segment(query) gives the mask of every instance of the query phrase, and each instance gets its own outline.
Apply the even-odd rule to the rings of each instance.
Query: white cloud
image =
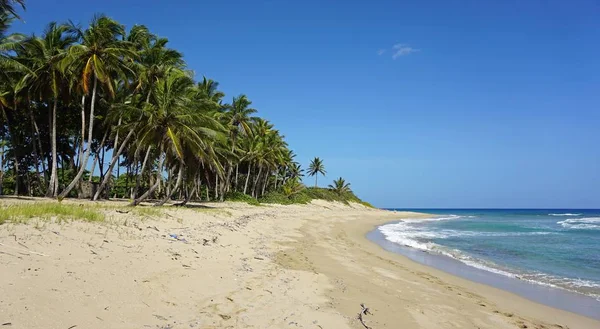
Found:
[[[379,49],[377,52],[377,54],[381,56],[382,55],[387,51],[384,49]]]
[[[391,58],[396,59],[399,57],[408,55],[420,51],[420,49],[416,49],[412,47],[407,44],[397,44],[392,47],[393,54]]]

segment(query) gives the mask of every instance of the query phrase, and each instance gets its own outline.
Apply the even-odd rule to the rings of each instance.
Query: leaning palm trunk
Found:
[[[160,178],[162,175],[163,166],[165,157],[166,156],[162,154],[162,148],[161,146],[160,158],[157,173],[156,181],[150,188],[150,189],[137,199],[134,199],[130,204],[130,206],[136,206],[146,199],[157,189],[159,185],[161,180]]]
[[[258,183],[262,173],[262,169],[263,169],[261,165],[259,163],[259,171],[255,179],[253,188],[252,192],[252,196],[256,198],[257,196]]]
[[[267,185],[269,182],[269,172],[266,172],[265,175],[265,181],[264,181],[261,195],[265,195],[265,191],[267,190]]]
[[[57,197],[58,187],[57,168],[58,164],[57,161],[56,124],[56,120],[57,104],[58,100],[55,94],[53,105],[53,108],[51,118],[52,125],[51,132],[51,151],[52,155],[51,174],[49,185],[46,195],[48,197]]]
[[[252,168],[252,164],[249,164],[248,170],[245,182],[243,193],[246,194],[249,180],[251,173]]]
[[[137,193],[139,189],[141,178],[143,175],[149,156],[152,147],[150,145],[147,150],[144,158],[140,172],[136,176],[136,184],[133,192],[132,199],[136,199]]]
[[[105,133],[97,150],[96,151],[96,155],[94,158],[91,169],[90,174],[88,181],[91,182],[92,182],[94,170],[95,170],[96,165],[98,162],[100,155],[100,149],[101,151],[104,147],[105,142],[108,134],[108,128],[105,132]]]
[[[228,166],[228,171],[226,179],[224,182],[224,189],[223,187],[224,192],[229,192],[231,184],[231,178],[233,170],[233,166],[232,163],[229,163]]]
[[[73,180],[58,197],[61,199],[68,195],[70,192],[80,180],[85,170],[91,152],[91,148],[93,135],[93,128],[94,114],[95,102],[97,87],[97,82],[98,80],[96,76],[94,76],[94,82],[92,94],[91,104],[89,125],[88,132],[88,144],[89,146],[85,152],[83,160],[77,174]],[[55,130],[55,127],[52,128]],[[52,142],[55,143],[55,141]]]
[[[114,168],[120,156],[124,150],[127,143],[132,136],[133,136],[134,130],[132,129],[123,141],[116,154],[113,154],[108,170],[107,168],[107,173],[101,183],[93,197],[93,201],[96,201],[110,179],[111,175],[110,174]]]
[[[193,194],[196,193],[196,188],[194,185],[194,187],[190,193],[189,194],[186,187],[185,192],[185,196],[184,200],[180,203],[173,205],[176,206],[183,206],[187,205],[187,204],[190,200]]]
[[[176,190],[178,190],[181,184],[183,173],[184,164],[180,163],[176,182],[174,187],[166,194],[164,198],[155,204],[153,205],[156,206],[161,206],[163,205],[169,200]]]

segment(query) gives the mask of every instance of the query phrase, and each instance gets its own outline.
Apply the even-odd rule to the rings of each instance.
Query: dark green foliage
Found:
[[[259,201],[252,197],[246,194],[239,192],[230,192],[225,195],[225,201],[243,202],[247,203],[251,205],[260,205]]]
[[[285,205],[292,204],[307,204],[314,200],[336,201],[347,204],[351,202],[359,203],[368,207],[373,208],[373,206],[368,203],[361,200],[351,192],[341,195],[340,195],[330,189],[310,187],[311,188],[305,188],[295,194],[288,196],[280,192],[271,192],[266,194],[258,200],[262,203],[281,204]]]
[[[261,203],[272,204],[277,204],[288,205],[293,203],[291,199],[283,194],[279,192],[270,192],[266,194],[259,198],[259,202]]]

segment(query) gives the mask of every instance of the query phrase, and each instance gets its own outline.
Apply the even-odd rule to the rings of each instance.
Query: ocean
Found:
[[[555,288],[591,297],[600,303],[600,210],[554,209],[550,210],[534,209],[389,209],[391,210],[407,210],[434,214],[435,218],[400,221],[380,226],[378,230],[387,242],[436,255],[447,256],[466,265],[480,270],[542,286]]]

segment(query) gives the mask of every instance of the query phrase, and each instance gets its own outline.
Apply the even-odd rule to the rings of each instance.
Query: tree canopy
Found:
[[[40,35],[9,34],[10,23],[19,17],[16,12],[26,4],[21,0],[0,0],[0,193],[33,196],[98,198],[115,197],[130,199],[133,206],[151,198],[159,205],[176,198],[184,204],[191,200],[224,200],[226,196],[238,193],[257,198],[278,190],[291,198],[306,187],[300,182],[304,172],[281,132],[268,120],[259,116],[249,97],[243,94],[233,97],[228,104],[217,82],[204,76],[198,82],[179,51],[170,47],[168,39],[154,34],[147,26],[135,25],[129,29],[108,16],[98,14],[84,27],[71,23],[50,22]],[[321,158],[314,158],[307,172],[310,176],[326,175]]]

